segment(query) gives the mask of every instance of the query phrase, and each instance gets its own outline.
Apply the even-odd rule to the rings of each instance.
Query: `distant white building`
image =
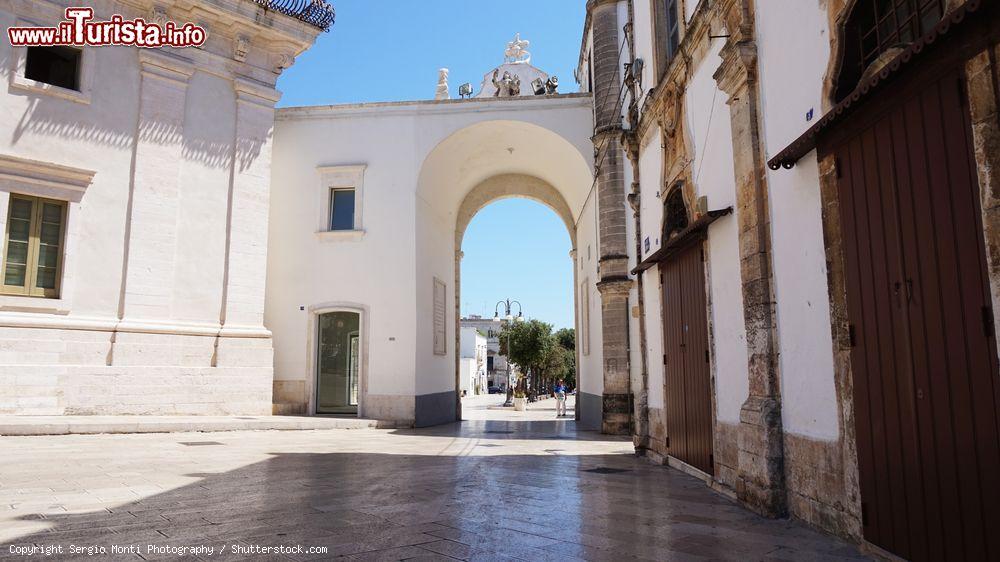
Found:
[[[479,330],[473,327],[462,327],[460,339],[460,364],[461,382],[460,391],[465,395],[472,395],[485,394],[487,390],[487,337]]]
[[[494,386],[502,389],[508,387],[508,367],[507,356],[500,354],[500,343],[499,339],[503,326],[503,320],[491,318],[484,318],[478,315],[471,315],[461,319],[460,324],[463,328],[472,327],[486,334],[488,347],[486,369],[488,381],[488,386]]]

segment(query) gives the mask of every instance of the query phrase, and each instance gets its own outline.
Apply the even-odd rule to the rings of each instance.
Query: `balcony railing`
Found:
[[[266,9],[284,14],[314,26],[324,31],[328,31],[335,21],[335,9],[325,0],[255,0],[256,3]]]

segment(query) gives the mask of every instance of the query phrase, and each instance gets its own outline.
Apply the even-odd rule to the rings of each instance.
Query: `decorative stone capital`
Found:
[[[627,295],[631,290],[634,284],[634,280],[627,278],[613,278],[611,279],[603,280],[597,283],[597,289],[602,296],[613,296],[617,295],[622,296]]]
[[[757,80],[757,46],[752,40],[737,43],[731,42],[727,43],[720,53],[723,62],[713,75],[718,84],[720,89],[728,95],[731,101],[735,98],[750,85],[755,84]]]
[[[195,71],[195,65],[189,60],[160,49],[143,49],[138,52],[142,76],[169,81],[185,86]]]
[[[276,103],[280,100],[281,96],[280,92],[269,86],[250,80],[242,78],[238,78],[234,80],[234,89],[237,95],[237,100],[241,103],[248,103],[258,105],[267,108],[273,108]]]

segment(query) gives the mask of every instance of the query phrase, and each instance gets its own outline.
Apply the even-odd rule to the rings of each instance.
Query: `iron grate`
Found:
[[[196,441],[192,442],[179,442],[180,445],[189,446],[223,446],[224,444],[220,442],[208,441]]]

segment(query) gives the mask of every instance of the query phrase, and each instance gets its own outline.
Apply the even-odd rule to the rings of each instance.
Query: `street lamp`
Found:
[[[500,321],[500,310],[502,304],[504,307],[504,319],[509,322],[515,321],[523,321],[523,312],[521,303],[508,299],[498,302],[495,308],[495,312],[494,321]],[[502,407],[509,407],[513,406],[513,387],[511,381],[510,342],[510,332],[508,329],[508,349],[508,353],[506,357],[507,371],[507,398]],[[512,313],[512,305],[517,304],[518,312],[516,319]]]

